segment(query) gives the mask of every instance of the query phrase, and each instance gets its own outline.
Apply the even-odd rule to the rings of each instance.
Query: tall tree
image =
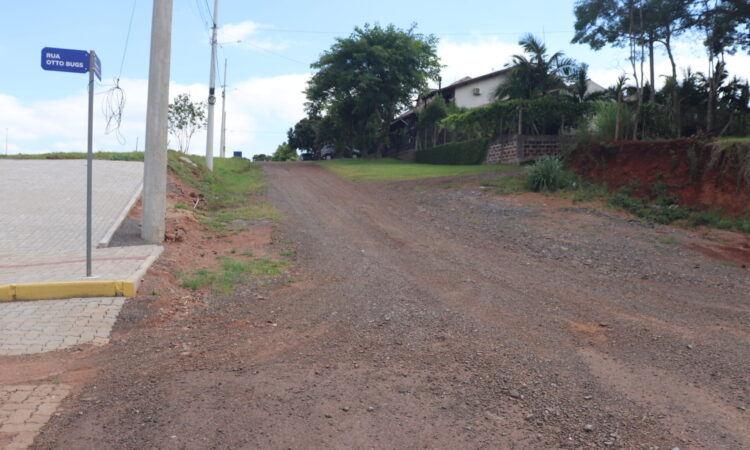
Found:
[[[598,50],[607,45],[618,47],[628,46],[631,51],[630,57],[634,81],[640,93],[646,85],[643,75],[638,68],[643,66],[645,53],[647,48],[649,67],[649,100],[655,102],[655,57],[654,44],[660,44],[664,46],[672,66],[672,76],[677,79],[677,68],[673,52],[673,40],[691,27],[693,23],[690,7],[694,0],[579,0],[574,9],[576,19],[573,43],[588,44],[593,50]]]
[[[708,91],[706,117],[706,130],[710,133],[714,131],[714,122],[717,92],[719,87],[718,81],[720,74],[718,70],[720,63],[723,67],[724,54],[731,54],[742,48],[747,48],[750,43],[750,38],[747,33],[750,29],[750,9],[745,2],[730,0],[697,0],[693,8],[694,26],[703,35],[708,61]]]
[[[296,150],[312,151],[318,146],[317,137],[318,132],[317,129],[320,121],[320,117],[311,117],[309,116],[296,123],[294,127],[289,129],[287,133],[288,145],[292,148]]]
[[[311,114],[333,115],[336,123],[349,130],[349,141],[362,132],[371,133],[373,126],[377,130],[370,140],[376,142],[376,148],[370,145],[367,151],[381,153],[388,144],[388,134],[390,123],[398,112],[409,107],[414,97],[427,88],[428,81],[436,79],[439,73],[440,65],[436,52],[437,37],[416,33],[414,25],[406,30],[390,25],[385,27],[366,25],[356,28],[348,38],[337,38],[333,46],[310,66],[317,71],[309,82],[306,93],[309,102],[307,106]],[[350,145],[359,144],[351,141]]]

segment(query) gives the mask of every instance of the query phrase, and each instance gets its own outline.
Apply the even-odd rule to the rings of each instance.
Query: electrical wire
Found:
[[[210,27],[208,21],[205,16],[205,15],[202,4],[201,4],[200,0],[195,0],[194,4],[196,8],[200,22],[204,25],[205,30],[208,34]]]
[[[133,0],[133,4],[124,45],[120,68],[117,76],[114,81],[114,86],[105,92],[105,98],[102,107],[102,111],[105,117],[105,134],[110,134],[114,133],[118,142],[123,146],[127,141],[120,131],[124,111],[126,103],[126,96],[124,91],[120,86],[120,79],[123,71],[130,39],[135,11],[137,4],[137,0]]]
[[[215,22],[213,14],[210,7],[209,8],[208,0],[204,0],[204,2],[210,18],[211,18],[211,24],[213,24]]]
[[[529,32],[527,31],[478,31],[474,32],[435,32],[431,33],[425,32],[427,34],[433,34],[437,36],[450,36],[497,35],[519,35]],[[313,34],[348,35],[350,32],[341,31],[321,30],[290,29],[267,27],[263,27],[259,29],[266,32],[289,33]],[[558,30],[554,31],[545,31],[546,34],[569,34],[573,32],[569,30]]]
[[[119,72],[117,78],[119,80],[122,74],[127,52],[133,21],[137,3],[137,0],[134,0],[129,22],[128,27],[121,63]]]

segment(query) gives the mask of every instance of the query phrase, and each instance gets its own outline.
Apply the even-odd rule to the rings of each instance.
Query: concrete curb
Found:
[[[0,286],[0,302],[22,300],[37,300],[94,297],[113,297],[120,296],[131,297],[135,296],[136,287],[132,281],[118,280],[97,280],[91,281],[53,282],[18,284]]]
[[[164,250],[164,246],[156,246],[152,252],[145,261],[144,261],[130,278],[128,281],[133,284],[135,290],[136,292],[141,282],[147,271],[150,267],[159,257]]]
[[[103,248],[108,247],[113,236],[129,213],[133,206],[141,196],[143,188],[143,183],[140,183],[134,192],[134,194],[120,213],[115,221],[102,238],[97,245],[97,248]]]
[[[37,300],[60,299],[94,297],[134,297],[145,274],[152,264],[156,261],[163,251],[163,246],[155,246],[150,254],[138,267],[131,277],[127,280],[88,280],[53,282],[24,283],[5,285],[0,285],[0,302],[27,300]]]

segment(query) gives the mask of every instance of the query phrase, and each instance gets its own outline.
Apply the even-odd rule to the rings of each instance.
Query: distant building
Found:
[[[495,101],[495,91],[508,80],[512,68],[506,68],[473,78],[468,76],[464,77],[445,87],[430,90],[419,96],[414,107],[395,118],[391,125],[392,140],[396,151],[413,148],[418,112],[440,95],[447,102],[453,101],[457,107],[470,109],[487,105]],[[603,92],[605,88],[591,80],[587,80],[588,88],[588,93]]]

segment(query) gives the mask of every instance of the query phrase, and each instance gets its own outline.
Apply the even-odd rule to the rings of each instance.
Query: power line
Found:
[[[306,63],[273,51],[254,44],[248,41],[240,41],[243,43],[255,49],[266,52],[281,58],[286,59],[293,62],[307,66],[310,64]]]
[[[198,18],[202,24],[203,24],[206,32],[209,32],[210,27],[206,18],[205,15],[202,4],[201,4],[200,0],[195,0],[194,4],[196,8],[196,10],[198,14]]]
[[[485,31],[463,32],[425,32],[425,34],[432,34],[438,36],[457,36],[490,35],[521,35],[530,32],[527,30],[525,31]],[[350,34],[351,31],[316,30],[296,29],[262,27],[258,29],[267,32],[289,33],[312,34],[328,34],[332,35],[337,34]],[[554,31],[545,31],[546,34],[569,34],[573,32],[570,30],[558,30]]]
[[[134,0],[129,22],[128,29],[125,42],[120,68],[117,78],[119,80],[120,76],[121,77],[125,61],[131,32],[134,17],[135,9],[136,11],[137,0]]]
[[[214,23],[214,19],[213,14],[210,7],[209,8],[208,0],[204,0],[204,3],[207,11],[211,20],[211,23]]]

